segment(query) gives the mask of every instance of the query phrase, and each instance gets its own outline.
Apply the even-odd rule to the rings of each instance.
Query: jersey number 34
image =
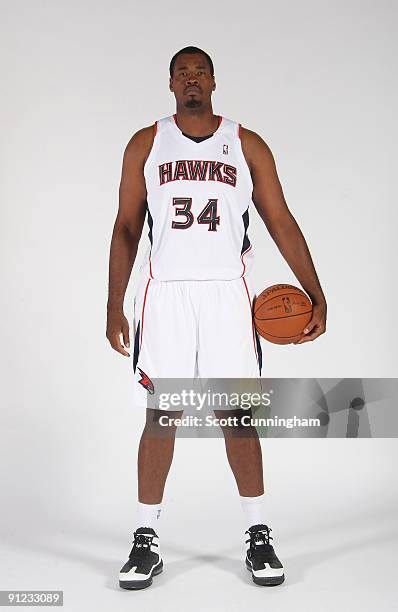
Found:
[[[176,196],[173,200],[173,205],[175,208],[175,215],[184,217],[184,220],[178,221],[172,221],[172,228],[177,229],[188,229],[194,222],[194,216],[191,209],[192,205],[192,198],[177,198]],[[205,206],[197,217],[197,222],[200,224],[208,224],[208,231],[217,231],[217,226],[220,222],[220,218],[217,214],[217,199],[209,199]]]

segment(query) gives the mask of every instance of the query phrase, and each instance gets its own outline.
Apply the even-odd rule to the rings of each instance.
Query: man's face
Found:
[[[187,108],[198,108],[210,102],[212,92],[216,87],[214,79],[211,74],[210,67],[205,55],[199,54],[182,54],[177,57],[174,67],[173,76],[170,80],[170,90],[174,92],[178,106],[184,106]]]

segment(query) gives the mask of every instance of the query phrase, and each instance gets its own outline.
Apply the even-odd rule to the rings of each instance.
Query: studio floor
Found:
[[[54,499],[54,505],[48,508],[32,504],[32,510],[22,505],[16,508],[14,517],[8,516],[8,530],[2,534],[1,589],[55,589],[64,591],[64,608],[74,612],[142,609],[146,611],[212,610],[232,612],[265,606],[274,612],[303,608],[308,611],[390,612],[395,608],[398,595],[398,522],[393,490],[378,474],[388,474],[388,457],[394,450],[395,441],[316,441],[270,440],[266,442],[265,458],[268,488],[266,508],[277,554],[285,565],[286,580],[281,586],[261,587],[254,584],[244,565],[244,532],[239,504],[225,460],[222,440],[205,441],[178,440],[176,456],[158,529],[165,568],[148,589],[133,592],[121,590],[118,585],[118,572],[130,552],[132,522],[127,502],[129,492],[117,482],[113,491],[111,478],[105,474],[103,489],[97,484],[97,498],[92,494],[70,502],[70,515],[62,511],[62,500]],[[206,442],[207,448],[206,460],[213,465],[212,480],[200,462]],[[316,453],[319,476],[315,482],[311,467]],[[186,462],[189,456],[192,463],[190,477],[186,478]],[[297,455],[297,465],[292,468],[291,455]],[[351,452],[355,443],[355,457]]]

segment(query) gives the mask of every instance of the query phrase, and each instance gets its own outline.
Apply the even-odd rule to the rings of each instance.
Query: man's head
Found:
[[[182,49],[175,54],[171,60],[170,65],[170,81],[169,85],[170,89],[175,95],[177,106],[184,106],[187,108],[198,108],[210,104],[211,96],[216,87],[214,76],[214,70],[213,63],[209,55],[204,51],[196,47],[190,46]]]

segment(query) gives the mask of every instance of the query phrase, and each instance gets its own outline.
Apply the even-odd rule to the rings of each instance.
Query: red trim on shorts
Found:
[[[241,255],[241,259],[243,267],[243,271],[241,275],[242,278],[245,274],[246,268],[245,264],[243,260],[243,256],[252,248],[252,245],[250,245]]]
[[[144,322],[144,312],[147,294],[148,289],[151,279],[148,279],[148,281],[145,290],[141,315],[141,321],[140,340],[140,347],[141,349],[143,332]]]
[[[259,362],[258,359],[257,348],[256,344],[255,329],[254,321],[252,311],[252,302],[251,300],[249,291],[244,277],[242,277],[243,282],[245,286],[247,295],[248,297],[250,308],[252,321],[252,325],[253,341],[256,358],[257,362]]]

